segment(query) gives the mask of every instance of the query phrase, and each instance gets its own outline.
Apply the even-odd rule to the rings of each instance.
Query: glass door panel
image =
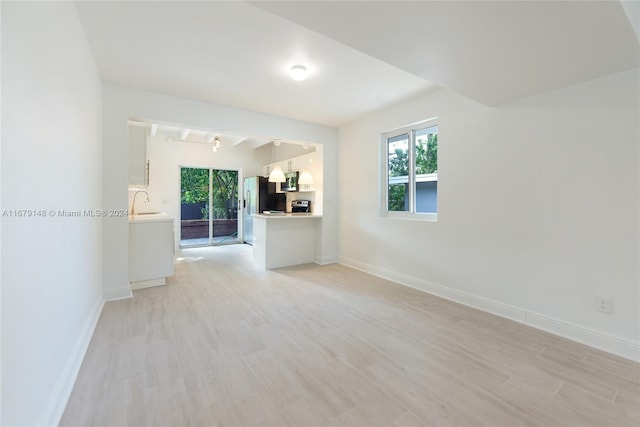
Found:
[[[181,216],[180,220],[181,234],[181,246],[206,245],[210,243],[210,231],[208,214],[210,201],[210,170],[202,168],[195,168],[181,167]]]
[[[239,243],[237,218],[238,210],[238,171],[200,168],[181,167],[181,216],[180,220],[181,232],[181,247]]]
[[[218,170],[214,169],[211,171],[212,183],[212,215],[210,215],[212,222],[212,234],[213,244],[235,243],[239,242],[238,237],[238,171],[228,170]]]

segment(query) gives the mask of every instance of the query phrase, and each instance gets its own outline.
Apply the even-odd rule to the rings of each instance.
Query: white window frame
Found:
[[[398,128],[387,131],[380,134],[380,216],[392,219],[402,219],[428,221],[434,222],[437,221],[438,213],[426,213],[416,212],[416,179],[418,179],[415,172],[415,132],[428,127],[438,126],[437,116],[429,119]],[[388,189],[389,179],[388,156],[388,139],[405,133],[409,135],[409,141],[408,166],[409,174],[407,178],[409,186],[409,211],[388,211]],[[420,175],[419,179],[433,181],[438,181],[437,173],[434,174]]]

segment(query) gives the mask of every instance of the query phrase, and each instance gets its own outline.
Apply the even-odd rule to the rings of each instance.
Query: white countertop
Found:
[[[158,212],[156,213],[141,213],[133,215],[129,215],[129,223],[146,222],[154,222],[173,221],[173,218],[167,214],[163,212]]]
[[[253,214],[252,216],[257,218],[274,219],[295,219],[322,218],[322,215],[315,214],[311,213],[296,213],[274,214],[267,214],[261,213],[263,214]]]

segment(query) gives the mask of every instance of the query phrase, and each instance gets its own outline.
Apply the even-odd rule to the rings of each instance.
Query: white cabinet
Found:
[[[262,176],[268,176],[275,166],[279,165],[284,173],[293,172],[301,172],[304,168],[306,164],[308,156],[315,154],[314,153],[308,154],[310,155],[305,155],[283,160],[276,162],[264,165],[262,168]]]
[[[300,160],[305,155],[300,157],[297,157],[276,162],[265,165],[262,168],[262,176],[268,176],[271,172],[275,166],[279,165],[284,173],[301,171],[301,166],[302,164]]]
[[[173,220],[167,216],[156,218],[141,216],[135,216],[129,223],[129,278],[132,289],[138,289],[166,284],[165,278],[174,275],[174,229]],[[134,219],[137,217],[142,219]]]
[[[293,216],[289,215],[281,216],[255,215],[254,220],[254,234],[253,257],[254,262],[260,269],[270,269],[306,263],[317,262],[316,241],[321,225],[321,216]],[[295,250],[291,250],[291,242],[296,242]]]
[[[134,188],[145,188],[148,184],[148,163],[146,157],[146,128],[141,126],[129,125],[128,130],[129,160],[129,187]]]
[[[285,173],[288,172],[295,172],[299,170],[298,162],[298,158],[290,158],[292,159],[285,160],[282,168]]]
[[[311,168],[315,165],[313,164],[315,157],[315,152],[311,153],[300,156],[295,159],[295,164],[298,170],[301,172],[306,170],[311,172]]]

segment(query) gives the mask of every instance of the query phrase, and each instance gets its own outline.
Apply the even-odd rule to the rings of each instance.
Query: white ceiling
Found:
[[[620,1],[417,1],[291,2],[261,1],[252,4],[332,38],[356,49],[478,101],[492,106],[556,88],[640,67],[640,43]]]
[[[104,80],[131,87],[237,107],[330,126],[338,126],[373,110],[434,87],[430,82],[364,54],[342,44],[243,2],[161,2],[132,1],[128,2],[76,2],[77,8],[100,74]],[[298,62],[307,65],[311,75],[305,82],[296,82],[288,76],[287,69]]]
[[[128,2],[76,2],[77,8],[101,76],[104,80],[136,88],[216,103],[332,126],[339,126],[372,111],[438,87],[434,83],[489,105],[495,105],[544,91],[640,66],[640,44],[619,1],[445,2],[393,2],[246,2],[132,1]],[[306,64],[312,73],[307,81],[294,82],[285,71],[296,62]]]
[[[174,124],[155,122],[147,122],[136,120],[129,120],[129,125],[142,127],[146,128],[151,136],[155,136],[160,134],[167,138],[167,142],[183,142],[205,144],[213,144],[215,137],[221,141],[222,149],[229,149],[242,144],[253,149],[257,149],[267,145],[273,146],[274,141],[279,141],[283,150],[305,153],[316,151],[316,143],[291,139],[284,139],[259,135],[249,135],[245,134],[239,135],[191,128]],[[298,149],[291,148],[295,146],[300,147]]]

